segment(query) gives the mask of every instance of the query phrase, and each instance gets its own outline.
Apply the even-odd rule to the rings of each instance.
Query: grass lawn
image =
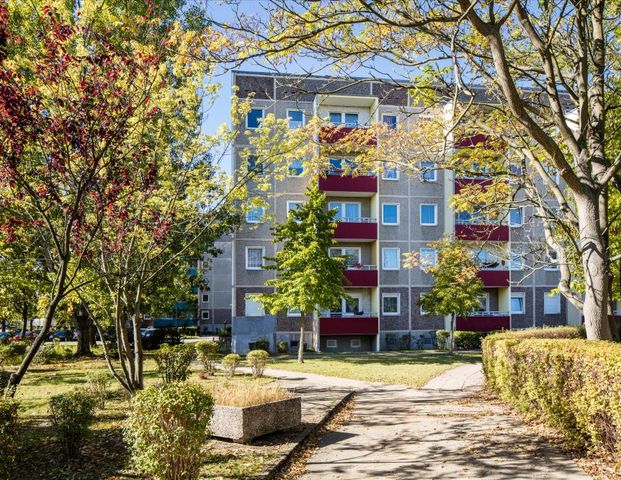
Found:
[[[366,381],[399,384],[419,388],[438,375],[447,370],[463,364],[479,362],[481,358],[480,353],[458,353],[451,355],[442,352],[424,351],[405,351],[401,352],[385,352],[362,354],[323,354],[319,356],[310,354],[303,364],[298,364],[296,357],[277,357],[270,363],[270,368],[332,376]]]
[[[49,422],[48,401],[50,396],[79,387],[87,386],[87,373],[106,368],[103,359],[75,360],[48,365],[32,365],[15,397],[21,402],[18,462],[17,468],[11,480],[54,480],[58,479],[93,480],[123,480],[144,478],[132,470],[126,445],[123,440],[122,426],[130,407],[128,398],[116,383],[111,385],[109,398],[104,408],[97,411],[95,423],[91,427],[91,432],[78,458],[66,459]],[[201,479],[241,479],[250,477],[259,473],[276,458],[278,445],[241,445],[208,439],[204,446],[204,463]],[[255,379],[247,375],[238,375],[232,379],[227,379],[220,374],[201,380],[195,371],[190,380],[207,386],[213,382],[254,383],[266,384],[273,380],[267,378]],[[150,358],[145,361],[145,377],[147,385],[156,383],[158,379],[154,361]]]

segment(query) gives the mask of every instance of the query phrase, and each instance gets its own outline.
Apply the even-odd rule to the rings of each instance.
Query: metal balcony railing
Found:
[[[354,223],[377,223],[377,219],[369,217],[340,217],[335,219],[337,222]]]
[[[362,312],[358,314],[350,313],[341,313],[329,312],[325,312],[320,315],[323,318],[374,318],[378,317],[378,313],[368,312]]]
[[[479,311],[475,312],[472,312],[466,316],[471,317],[487,317],[489,316],[494,317],[498,317],[509,316],[511,312],[499,311]]]
[[[346,269],[349,270],[363,270],[368,271],[373,270],[377,270],[377,267],[378,266],[374,265],[373,265],[351,264],[353,265],[347,265]]]

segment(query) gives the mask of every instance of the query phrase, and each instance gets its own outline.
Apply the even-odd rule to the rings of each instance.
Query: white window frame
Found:
[[[382,293],[382,297],[381,299],[382,303],[381,305],[382,311],[382,315],[385,316],[400,316],[401,312],[400,311],[400,297],[401,297],[400,293],[396,292],[393,292],[389,293]],[[397,300],[397,312],[386,312],[384,308],[385,307],[384,300],[386,298],[396,298]]]
[[[300,200],[290,200],[286,202],[286,215],[288,216],[291,211],[293,211],[290,207],[290,205],[296,204],[300,205],[304,205],[304,201]]]
[[[362,206],[361,202],[343,201],[331,201],[329,202],[328,203],[328,210],[333,210],[332,205],[336,204],[340,204],[342,213],[344,213],[346,209],[344,206],[348,204],[353,205],[357,205],[358,207],[359,218],[363,217],[362,216]],[[338,222],[340,218],[343,218],[348,219],[353,217],[335,217]]]
[[[398,181],[400,178],[400,173],[398,167],[393,167],[387,168],[386,162],[384,162],[382,166],[382,180],[391,181]],[[393,169],[396,174],[396,177],[387,177],[386,174],[387,171],[393,171]]]
[[[338,123],[338,125],[344,125],[344,112],[334,111],[328,111],[328,118],[329,122],[333,124],[331,117],[334,114],[338,114],[340,115],[340,119]]]
[[[257,206],[250,209],[246,212],[246,223],[251,224],[256,224],[263,223],[263,220],[262,220],[265,215],[265,207],[263,206]],[[253,220],[249,219],[249,215],[251,211],[256,209],[261,209],[262,213],[261,214],[261,218],[258,220]]]
[[[382,270],[391,271],[399,271],[400,269],[400,260],[401,256],[400,249],[399,247],[383,247],[381,250],[381,256]],[[396,250],[397,254],[397,264],[396,268],[386,268],[384,260],[385,260],[384,255],[384,251],[386,251],[387,250]]]
[[[333,252],[337,250],[341,250],[341,254],[337,255],[334,255],[334,257],[344,257],[343,252],[343,250],[354,250],[357,252],[357,256],[358,262],[355,262],[362,264],[362,262],[361,247],[354,247],[340,246],[338,247],[330,247],[329,250],[329,256],[333,257],[332,252]]]
[[[524,225],[524,207],[513,207],[509,209],[509,222],[508,222],[510,227],[515,228],[520,227]],[[521,222],[519,223],[513,223],[511,220],[511,211],[514,210],[519,210],[520,212],[520,216]]]
[[[426,203],[422,204],[422,202],[419,206],[419,224],[422,226],[437,226],[438,224],[438,205],[435,203]],[[427,207],[429,206],[434,207],[434,223],[423,223],[422,220],[422,213],[423,207]]]
[[[423,247],[419,249],[419,266],[421,271],[427,272],[428,270],[423,264],[423,251],[427,251],[424,253],[433,253],[434,259],[432,264],[427,267],[432,267],[436,265],[438,260],[438,254],[437,249],[433,248],[425,247]]]
[[[286,114],[288,122],[289,129],[292,129],[304,127],[306,118],[305,111],[300,109],[286,109]],[[301,127],[296,127],[292,128],[290,124],[291,119],[289,115],[290,112],[298,112],[302,113],[302,123]]]
[[[559,293],[554,294],[556,295],[551,296],[549,295],[550,291],[546,291],[545,293],[544,291],[544,303],[543,307],[544,311],[544,315],[556,315],[560,314],[562,309],[561,306],[561,298]],[[557,299],[558,307],[558,311],[546,311],[546,299],[549,303],[552,299]]]
[[[327,339],[326,342],[326,348],[338,348],[338,343],[336,339]]]
[[[484,299],[485,306],[483,310],[480,311],[482,312],[489,312],[490,310],[490,303],[489,292],[483,292],[479,297],[480,299]]]
[[[291,169],[289,166],[287,169],[287,177],[293,178],[297,178],[301,177],[304,172],[304,167],[302,159],[297,158],[292,160],[291,161],[289,165],[291,165],[292,162],[298,160],[301,162],[302,162],[302,172],[299,174],[291,174]]]
[[[510,296],[510,313],[512,314],[521,315],[525,314],[526,310],[526,306],[525,299],[526,301],[525,293],[523,292],[512,292]],[[520,297],[522,300],[522,311],[517,312],[513,310],[512,305],[512,301],[513,297]]]
[[[260,317],[265,315],[265,311],[263,306],[262,306],[260,302],[253,300],[247,296],[245,297],[244,298],[244,308],[245,316],[250,317]],[[259,306],[259,310],[263,312],[262,314],[258,315],[248,315],[248,302],[252,302],[257,305]]]
[[[433,174],[433,178],[429,179],[424,178],[424,172],[421,172],[421,181],[425,183],[436,183],[438,175],[437,176],[437,171],[435,168],[435,162],[427,161],[422,161],[418,164],[422,167],[422,163],[431,163],[433,168],[433,170],[429,171]]]
[[[387,125],[390,125],[385,122],[385,117],[394,117],[395,119],[395,126],[392,128],[397,128],[397,127],[399,124],[399,116],[396,114],[388,113],[384,113],[383,112],[381,122]]]
[[[202,302],[205,303],[209,303],[209,294],[207,293],[203,293],[202,296]]]
[[[525,264],[525,259],[523,258],[523,254],[519,252],[511,252],[511,257],[509,261],[509,267],[510,271],[520,271],[524,270]],[[516,262],[514,259],[516,256],[519,260],[519,268],[515,268],[515,264]]]
[[[398,203],[382,203],[381,215],[382,217],[382,225],[387,226],[399,226],[400,224],[400,204]],[[397,219],[396,223],[386,223],[384,219],[384,207],[386,206],[396,206],[396,213]]]
[[[265,247],[261,246],[247,246],[245,249],[246,270],[258,271],[263,269],[265,263],[264,259],[265,255]],[[249,256],[248,254],[250,249],[260,249],[262,253],[261,254],[261,267],[249,267],[249,262],[248,264]]]
[[[266,175],[265,170],[265,165],[261,162],[259,162],[258,156],[253,154],[254,155],[249,155],[246,159],[247,169],[248,173],[252,173],[256,177],[263,177]],[[250,167],[250,160],[254,157],[255,163],[254,169]],[[257,167],[257,166],[260,166],[260,172]]]
[[[209,310],[203,310],[201,313],[201,320],[208,320],[210,319]]]
[[[360,339],[350,339],[350,348],[354,348],[358,349],[362,347]]]
[[[546,271],[559,271],[560,267],[561,266],[557,263],[552,263],[552,257],[550,257],[546,252],[546,263],[544,267],[545,272]],[[558,263],[558,254],[555,250],[554,252],[556,255],[556,260]]]
[[[251,112],[253,110],[259,110],[262,112],[261,116],[261,120],[265,118],[265,109],[261,108],[251,108]],[[259,128],[260,125],[256,127],[251,127],[248,125],[249,115],[250,114],[246,115],[246,128],[252,130]]]

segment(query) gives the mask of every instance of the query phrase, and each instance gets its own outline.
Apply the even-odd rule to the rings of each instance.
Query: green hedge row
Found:
[[[477,350],[481,349],[481,340],[489,333],[485,332],[454,331],[455,350]],[[438,330],[436,333],[436,342],[438,350],[448,350],[450,332],[447,330]]]
[[[490,389],[530,418],[540,419],[560,431],[573,446],[588,449],[598,453],[621,455],[621,345],[608,342],[583,340],[581,329],[563,328],[494,334],[487,337],[483,342],[484,370]]]

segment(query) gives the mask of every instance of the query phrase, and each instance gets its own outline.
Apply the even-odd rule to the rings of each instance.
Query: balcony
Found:
[[[508,312],[490,311],[485,311],[483,312],[474,312],[465,317],[457,317],[455,326],[456,330],[468,331],[485,332],[504,329],[510,329],[510,315]]]
[[[334,239],[341,241],[373,241],[377,240],[378,232],[376,219],[363,217],[357,218],[350,218],[346,217],[339,220],[334,235]]]
[[[347,288],[360,287],[365,288],[378,287],[378,273],[376,265],[366,265],[358,267],[350,266],[344,271],[344,274],[349,283],[344,286]]]
[[[341,175],[342,171],[331,170],[327,176],[319,179],[319,189],[323,192],[332,196],[343,196],[343,195],[355,197],[369,197],[377,193],[377,177],[373,175],[361,175],[357,176],[347,175]]]
[[[320,317],[320,335],[377,335],[379,330],[379,316],[371,314],[364,315],[356,315],[342,316],[328,315]]]
[[[509,287],[510,281],[509,276],[509,270],[505,268],[499,268],[489,269],[485,268],[478,271],[478,277],[482,280],[484,287]]]
[[[377,140],[374,134],[368,127],[359,125],[355,126],[331,125],[332,126],[321,127],[319,134],[319,142],[325,144],[337,144],[346,141],[351,142],[357,146],[373,146],[377,145]]]
[[[479,185],[483,187],[489,186],[492,182],[492,180],[488,178],[466,178],[462,177],[455,180],[454,185],[454,193],[459,194],[462,188],[469,187],[475,185]]]
[[[461,240],[482,241],[509,241],[509,226],[507,225],[472,223],[461,222],[456,218],[455,225],[455,237]]]

